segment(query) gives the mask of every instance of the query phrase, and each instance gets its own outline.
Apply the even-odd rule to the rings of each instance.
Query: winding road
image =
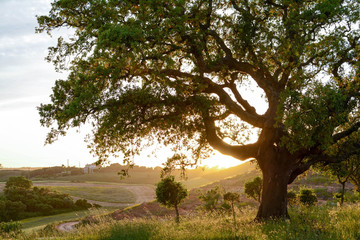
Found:
[[[133,203],[116,203],[104,202],[87,199],[88,203],[95,203],[100,205],[104,207],[118,207],[122,208],[136,204],[150,201],[155,199],[155,192],[154,187],[148,185],[114,184],[109,183],[105,184],[97,183],[84,183],[62,182],[33,182],[33,186],[39,186],[43,187],[50,186],[54,186],[69,187],[73,186],[80,187],[78,186],[87,187],[96,187],[113,188],[118,186],[127,190],[133,193],[136,197],[136,201]],[[72,221],[70,222],[65,222],[58,225],[55,227],[60,231],[71,232],[76,230],[76,226],[80,221]],[[4,188],[6,183],[0,183],[0,193]],[[75,201],[81,197],[71,196]]]

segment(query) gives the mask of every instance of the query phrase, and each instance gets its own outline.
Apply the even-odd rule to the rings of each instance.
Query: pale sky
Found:
[[[0,163],[4,167],[40,167],[66,165],[68,159],[71,166],[83,166],[96,160],[89,153],[83,140],[86,132],[82,128],[80,134],[74,130],[51,145],[44,146],[44,142],[48,129],[41,127],[39,121],[40,117],[36,108],[41,103],[49,102],[49,95],[56,79],[66,78],[67,73],[57,73],[52,65],[44,60],[47,54],[47,48],[55,44],[57,38],[51,38],[46,34],[35,34],[35,29],[37,25],[36,16],[46,14],[50,9],[51,0],[0,0]],[[160,165],[168,157],[159,155],[156,160],[141,157],[134,162],[139,165],[151,166]],[[218,154],[212,160],[202,162],[213,167],[219,160],[233,166],[241,163],[237,160]],[[66,34],[66,32],[60,32],[56,34]],[[114,162],[121,162],[120,158]]]

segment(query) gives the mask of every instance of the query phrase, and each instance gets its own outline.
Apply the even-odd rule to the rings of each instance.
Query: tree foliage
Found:
[[[180,182],[176,182],[174,176],[169,176],[164,178],[157,184],[156,193],[156,200],[160,203],[167,207],[174,207],[176,212],[176,222],[179,222],[179,216],[178,207],[182,200],[186,198],[188,195],[188,193],[186,189]]]
[[[209,190],[204,193],[200,193],[199,198],[204,204],[202,207],[204,210],[213,212],[214,211],[218,210],[220,208],[223,201],[223,194],[224,190],[219,186],[216,186],[216,187]]]
[[[38,32],[51,32],[64,26],[73,29],[73,35],[67,39],[60,37],[56,46],[50,47],[48,60],[53,62],[57,70],[71,70],[67,80],[56,80],[50,104],[42,104],[39,108],[42,126],[52,127],[46,142],[51,143],[72,127],[78,127],[86,123],[93,124],[93,133],[88,140],[94,154],[99,157],[99,163],[106,160],[112,155],[123,154],[125,162],[132,160],[132,156],[141,152],[144,147],[161,143],[171,147],[181,158],[180,165],[194,164],[199,159],[207,157],[211,148],[241,160],[255,158],[263,172],[264,190],[257,218],[288,217],[286,206],[287,185],[312,165],[331,161],[327,151],[330,147],[359,129],[360,32],[359,28],[360,4],[358,0],[313,0],[309,1],[287,0],[253,0],[249,1],[197,0],[104,1],[100,0],[85,1],[54,0],[49,15],[38,17]],[[258,141],[248,143],[249,135],[245,132],[258,130]],[[263,113],[256,104],[262,97],[268,108]],[[245,96],[249,89],[259,89],[252,100]]]
[[[261,200],[262,184],[262,180],[260,177],[256,177],[251,181],[249,181],[245,183],[245,190],[244,190],[247,197],[252,198],[257,201],[260,202]]]
[[[298,194],[299,201],[304,205],[308,206],[312,206],[315,205],[318,200],[317,201],[317,197],[313,189],[309,188],[301,188]]]
[[[226,192],[223,197],[225,202],[229,202],[231,207],[233,218],[233,222],[235,229],[236,227],[236,222],[235,205],[233,204],[240,202],[240,195],[238,193],[232,192]]]
[[[68,194],[64,194],[44,188],[34,187],[31,181],[21,176],[22,177],[10,177],[5,186],[4,193],[4,197],[0,199],[0,221],[6,221],[15,220],[37,216],[48,215],[72,211],[79,209],[86,209],[93,206],[86,201],[79,199],[74,205],[73,199]]]
[[[27,190],[32,188],[33,185],[31,181],[23,176],[20,176],[16,177],[10,177],[6,183],[5,188],[5,192],[11,189],[11,188]]]
[[[335,178],[342,187],[340,195],[340,205],[344,204],[345,189],[346,183],[349,181],[353,182],[356,187],[359,183],[360,173],[360,150],[357,145],[360,144],[359,138],[357,134],[353,134],[345,141],[341,141],[333,146],[329,150],[329,155],[333,157],[333,162],[329,163],[324,166],[319,166],[317,167],[331,177]]]

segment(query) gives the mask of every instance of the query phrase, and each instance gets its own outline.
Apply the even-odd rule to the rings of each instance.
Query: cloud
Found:
[[[62,74],[56,73],[53,66],[44,60],[47,54],[47,48],[55,44],[57,38],[51,38],[46,34],[35,34],[35,28],[37,24],[35,15],[47,14],[50,9],[51,0],[0,0],[0,27],[1,31],[0,38],[0,102],[9,101],[14,101],[28,97],[49,95],[55,80],[61,78],[66,78],[66,73]],[[12,104],[11,107],[22,107],[22,104]],[[2,110],[5,105],[1,105]]]

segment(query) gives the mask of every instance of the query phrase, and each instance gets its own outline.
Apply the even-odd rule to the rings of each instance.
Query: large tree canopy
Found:
[[[195,159],[205,157],[211,148],[241,160],[255,158],[263,173],[263,185],[262,200],[257,218],[288,217],[286,205],[286,190],[289,183],[315,163],[331,161],[326,150],[339,140],[343,141],[359,129],[360,32],[359,28],[360,0],[198,0],[77,0],[54,0],[49,15],[38,17],[39,32],[66,27],[74,29],[74,34],[68,39],[59,38],[57,46],[50,48],[48,60],[53,61],[58,71],[69,68],[70,72],[67,80],[57,80],[51,98],[52,103],[40,105],[41,124],[48,127],[53,126],[46,141],[50,143],[60,135],[65,135],[67,129],[89,122],[93,125],[93,134],[89,139],[95,154],[103,161],[110,155],[122,152],[126,158],[137,153],[145,146],[158,142],[173,146],[175,151],[186,150]],[[260,113],[244,95],[244,90],[255,85],[262,90],[268,106],[266,113]],[[246,142],[246,136],[243,132],[253,127],[259,129],[259,139],[253,143]],[[262,95],[255,95],[255,99],[261,99]]]

